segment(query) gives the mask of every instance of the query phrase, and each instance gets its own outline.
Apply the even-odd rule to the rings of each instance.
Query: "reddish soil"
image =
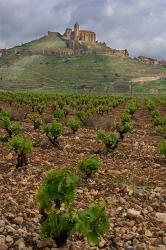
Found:
[[[97,128],[82,128],[74,135],[70,134],[68,128],[64,127],[63,135],[60,138],[60,145],[63,147],[60,150],[52,146],[44,133],[40,130],[34,131],[31,122],[26,120],[18,123],[22,125],[23,129],[21,133],[28,136],[33,141],[33,152],[29,157],[29,166],[17,171],[15,167],[16,161],[16,155],[10,150],[7,142],[0,143],[0,220],[5,220],[5,225],[1,233],[4,236],[10,235],[14,240],[8,249],[18,249],[16,242],[22,238],[29,249],[38,250],[41,242],[38,235],[39,223],[39,215],[35,200],[35,195],[38,188],[42,183],[45,172],[51,169],[59,168],[63,165],[70,164],[72,171],[78,173],[76,163],[85,156],[99,152],[98,155],[100,157],[102,164],[100,171],[91,179],[84,182],[80,182],[77,191],[76,199],[73,206],[77,208],[86,208],[91,202],[103,199],[106,200],[108,213],[111,226],[110,233],[101,239],[100,249],[136,249],[141,250],[145,249],[152,250],[159,249],[160,244],[164,246],[164,236],[166,239],[166,224],[157,220],[156,213],[166,213],[166,159],[157,153],[157,146],[160,140],[153,127],[151,115],[143,104],[134,115],[133,124],[134,128],[132,133],[126,135],[124,140],[118,144],[118,148],[112,153],[106,154],[104,145],[96,140],[97,132]],[[110,115],[105,115],[96,122],[96,127],[98,127],[102,124],[108,128],[113,121],[119,119],[126,105],[122,104],[110,112]],[[86,240],[77,235],[70,238],[66,249],[72,249],[76,250],[85,249],[90,249],[94,250],[99,248],[88,244]],[[133,209],[141,212],[140,216],[128,217],[128,209]],[[17,216],[23,217],[23,222],[20,226],[14,222]],[[51,246],[47,245],[41,249],[51,249]],[[0,135],[4,135],[4,131],[0,129]],[[166,110],[162,108],[162,114]],[[21,114],[20,109],[16,112]],[[43,115],[48,118],[47,114]]]

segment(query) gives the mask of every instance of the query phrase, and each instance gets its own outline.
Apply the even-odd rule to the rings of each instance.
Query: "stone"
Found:
[[[5,221],[4,220],[0,220],[0,228],[4,227],[5,225]]]
[[[13,154],[11,153],[9,153],[6,157],[7,160],[12,160],[13,158]]]
[[[163,244],[166,245],[166,237],[163,237],[162,240]]]
[[[17,248],[20,250],[27,250],[27,248],[26,248],[24,240],[22,238],[18,240],[13,244],[19,247]]]
[[[141,216],[141,211],[138,211],[134,209],[128,209],[127,212],[127,217],[130,218],[140,218]]]
[[[153,236],[151,232],[152,231],[146,230],[145,231],[145,235],[148,237],[152,237]]]
[[[149,212],[153,212],[153,208],[150,206],[148,206],[147,209]]]
[[[156,234],[159,236],[163,237],[165,235],[165,231],[161,230]]]
[[[14,219],[14,220],[18,225],[22,225],[24,220],[23,217],[19,216]]]
[[[161,245],[156,249],[159,250],[166,250],[166,246],[162,245]]]
[[[157,212],[156,215],[157,220],[161,222],[166,223],[166,213],[161,213]]]
[[[26,250],[26,247],[24,241],[20,242],[20,244],[18,245],[18,249],[21,250]]]
[[[7,250],[8,249],[8,245],[7,247],[5,240],[5,236],[1,235],[0,236],[0,250]]]
[[[126,200],[122,197],[120,197],[119,201],[121,204],[125,204],[126,202]]]
[[[5,244],[1,244],[1,241],[0,244],[0,250],[8,250],[8,246]]]
[[[37,247],[40,248],[49,247],[53,247],[54,243],[54,240],[50,238],[48,238],[44,240],[37,240]]]
[[[6,238],[6,242],[12,244],[13,244],[13,240],[14,241],[12,237],[8,235]]]
[[[132,242],[134,247],[136,247],[139,243],[139,241],[138,240],[134,238]]]
[[[145,243],[141,243],[137,246],[137,250],[147,250],[146,244]]]
[[[154,190],[154,192],[160,192],[162,189],[162,187],[156,187]]]
[[[106,244],[106,242],[102,237],[101,240],[99,244],[99,248],[103,248]]]

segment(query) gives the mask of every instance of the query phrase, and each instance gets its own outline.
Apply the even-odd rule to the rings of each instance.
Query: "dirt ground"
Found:
[[[110,230],[109,234],[101,237],[99,246],[94,246],[90,244],[82,237],[78,235],[71,236],[65,249],[81,250],[89,250],[105,249],[120,250],[124,249],[131,250],[166,250],[166,159],[157,152],[157,145],[160,140],[160,136],[156,134],[153,125],[151,116],[145,104],[141,104],[139,108],[136,112],[132,121],[133,125],[133,132],[126,134],[124,140],[119,143],[117,149],[112,153],[106,153],[103,144],[96,139],[98,127],[104,124],[107,129],[113,121],[119,119],[126,106],[125,104],[121,104],[109,113],[96,121],[96,127],[90,128],[82,128],[73,136],[65,125],[63,133],[59,140],[62,148],[58,149],[52,146],[41,129],[34,131],[31,121],[26,120],[19,122],[23,127],[21,134],[26,135],[33,141],[33,151],[29,158],[29,163],[27,167],[16,171],[16,155],[11,151],[7,142],[0,142],[0,241],[1,243],[0,250],[11,249],[20,249],[35,250],[39,249],[52,250],[57,249],[54,242],[50,239],[42,241],[39,236],[39,214],[35,199],[36,192],[42,183],[45,172],[51,169],[59,168],[63,165],[71,165],[72,172],[78,172],[76,163],[86,155],[96,154],[100,157],[102,164],[100,171],[91,179],[79,183],[75,201],[72,206],[78,208],[86,208],[92,202],[104,199],[107,204],[107,208],[110,224]],[[165,107],[159,107],[162,114],[166,113]],[[13,107],[14,112],[19,114],[22,111]],[[0,129],[0,135],[4,135],[4,130]],[[46,113],[42,116],[48,119],[48,114]]]

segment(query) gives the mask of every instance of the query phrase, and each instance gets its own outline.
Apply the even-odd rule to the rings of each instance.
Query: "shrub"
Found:
[[[122,116],[122,120],[121,118],[123,124],[127,122],[130,122],[131,120],[131,116],[128,112],[124,112]]]
[[[155,131],[159,134],[164,138],[166,139],[166,125],[160,126],[162,125],[158,126],[155,128]]]
[[[90,177],[99,170],[100,166],[100,160],[95,156],[91,156],[86,158],[85,159],[78,162],[78,166],[81,172],[87,176],[85,177]]]
[[[56,109],[54,112],[54,117],[58,120],[60,120],[64,118],[65,116],[65,114],[63,110],[61,109]]]
[[[101,129],[98,131],[97,138],[97,139],[102,141],[105,145],[108,151],[113,151],[116,147],[118,142],[118,138],[116,134],[112,132],[111,132],[108,134],[107,135],[103,129]]]
[[[166,126],[166,117],[162,117],[158,116],[159,117],[155,117],[153,121],[154,126]]]
[[[160,144],[159,142],[158,149],[159,153],[165,156],[166,156],[166,139],[161,139]]]
[[[41,116],[42,114],[43,113],[45,108],[45,104],[41,103],[39,103],[36,105],[36,109]]]
[[[68,204],[73,201],[76,187],[76,177],[70,171],[62,169],[63,170],[55,170],[51,171],[45,179],[43,186],[40,187],[37,194],[37,201],[39,205],[42,218],[40,222],[41,226],[40,232],[42,237],[52,237],[55,241],[58,247],[64,246],[69,235],[73,233],[80,233],[84,236],[91,242],[95,243],[95,244],[99,243],[99,239],[100,235],[106,233],[109,228],[108,220],[105,209],[105,203],[92,204],[90,208],[85,210],[75,210],[71,211],[71,209],[67,208],[60,209],[62,202]]]
[[[137,102],[131,102],[128,107],[127,110],[127,112],[131,115],[132,115],[136,112],[137,108],[138,107]]]
[[[0,111],[0,119],[2,119],[6,117],[9,117],[10,119],[11,113],[9,111],[2,109]]]
[[[40,116],[38,115],[32,115],[34,116],[30,115],[28,116],[31,121],[33,122],[34,128],[35,129],[39,129],[42,124],[42,120]]]
[[[13,137],[10,141],[10,147],[16,152],[17,156],[17,163],[16,167],[18,168],[28,164],[27,157],[28,154],[32,152],[32,144],[30,140],[25,138],[17,137]]]
[[[8,134],[9,138],[13,137],[14,136],[18,135],[21,129],[21,126],[17,124],[11,122],[9,117],[8,116],[4,116],[2,119],[2,126],[6,131]]]
[[[41,228],[41,233],[42,237],[46,238],[47,237],[52,237],[55,241],[57,245],[58,248],[64,246],[70,233],[73,232],[75,232],[75,228],[76,222],[75,218],[72,213],[63,212],[61,211],[53,210],[48,213],[46,220],[42,223]]]
[[[78,119],[80,120],[84,127],[85,126],[86,127],[91,125],[91,121],[90,118],[92,118],[92,113],[89,111],[84,112],[86,111],[77,111],[79,112],[75,112],[77,113],[75,114]]]
[[[49,124],[45,127],[44,131],[46,134],[51,143],[55,146],[59,145],[58,138],[60,135],[62,131],[62,125],[59,123],[55,121]]]
[[[84,210],[79,213],[77,225],[78,229],[77,228],[78,232],[88,239],[88,241],[94,243],[94,244],[98,244],[100,235],[104,234],[104,233],[108,232],[109,228],[109,224],[107,215],[105,209],[105,203],[103,202],[98,203],[100,204],[92,204],[89,209]]]
[[[70,111],[70,107],[67,106],[63,108],[63,110],[65,117],[66,118]]]
[[[158,117],[159,117],[160,113],[159,115],[159,111],[155,110],[153,110],[152,109],[151,114],[153,118],[154,119]]]
[[[53,200],[55,204],[59,209],[62,203],[68,204],[73,201],[75,193],[76,183],[77,179],[75,175],[73,175],[69,170],[65,170],[63,169],[61,170],[56,170],[50,171],[45,179],[43,186],[39,189],[37,196],[37,200],[39,204],[41,209],[50,209],[52,204]]]
[[[120,137],[119,136],[120,139],[124,139],[124,134],[128,132],[131,132],[133,128],[132,124],[128,122],[124,123],[117,124],[117,129],[119,133]]]
[[[80,127],[80,123],[77,119],[73,118],[71,118],[68,122],[68,126],[70,127],[73,132],[74,135],[77,131],[78,131]]]
[[[150,111],[156,110],[155,109],[155,104],[152,100],[148,100],[147,103],[147,107],[149,110]]]

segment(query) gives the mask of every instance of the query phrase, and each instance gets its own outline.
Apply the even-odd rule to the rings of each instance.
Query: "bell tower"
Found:
[[[74,40],[79,40],[79,24],[76,22],[74,26]]]

